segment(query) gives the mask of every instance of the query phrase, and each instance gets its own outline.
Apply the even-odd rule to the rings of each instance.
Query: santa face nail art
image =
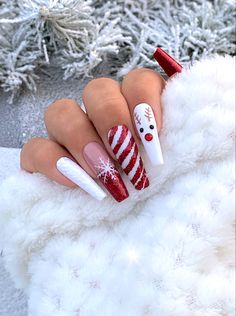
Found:
[[[86,161],[90,167],[95,173],[100,181],[109,192],[113,196],[116,201],[120,202],[126,199],[129,195],[126,187],[122,179],[120,174],[105,150],[101,145],[95,142],[91,142],[84,147],[83,152],[84,157]]]
[[[145,103],[141,103],[136,106],[134,110],[134,119],[136,127],[146,151],[152,164],[155,165],[159,165],[164,163],[163,160],[162,152],[158,135],[157,127],[156,122],[153,111],[150,105]]]
[[[128,128],[124,125],[119,125],[110,129],[108,133],[108,140],[113,152],[115,155],[119,163],[124,171],[128,176],[131,182],[137,190],[141,190],[149,186],[149,182],[143,163],[142,159],[138,151],[138,147],[135,142],[134,138]]]

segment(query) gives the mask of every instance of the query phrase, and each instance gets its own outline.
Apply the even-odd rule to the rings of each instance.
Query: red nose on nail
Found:
[[[144,135],[146,136],[145,137],[146,141],[151,141],[153,139],[153,135],[149,133]]]

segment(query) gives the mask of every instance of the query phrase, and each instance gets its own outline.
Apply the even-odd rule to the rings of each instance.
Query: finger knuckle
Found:
[[[44,117],[46,123],[50,120],[54,119],[56,118],[58,120],[62,120],[66,119],[68,113],[70,113],[70,112],[74,106],[77,106],[76,102],[73,100],[64,98],[62,99],[57,100],[50,105],[48,107],[45,112]]]
[[[63,122],[63,119],[59,120],[63,123],[61,124],[63,127],[63,133],[65,137],[66,138],[70,138],[77,133],[84,130],[83,125],[81,120],[76,118],[72,118],[74,119],[69,121],[68,120],[64,120]]]
[[[32,169],[27,167],[29,167],[29,160],[31,165],[35,166],[35,163],[39,160],[41,156],[41,152],[42,148],[44,148],[45,143],[47,143],[47,140],[39,137],[36,137],[31,139],[26,143],[24,144],[21,150],[20,159],[21,168],[24,169]],[[48,146],[47,149],[43,150],[42,157],[44,154],[44,160],[45,158],[45,154],[48,149]]]
[[[114,108],[121,108],[121,107],[123,104],[120,96],[108,96],[104,97],[103,101],[100,105],[101,108],[105,110],[107,109]]]
[[[29,169],[27,167],[27,162],[26,164],[27,159],[26,158],[29,152],[30,146],[32,145],[30,145],[32,141],[32,139],[30,140],[26,143],[23,146],[20,153],[20,167],[23,169],[27,169],[25,170]]]
[[[153,70],[148,68],[139,68],[141,69],[136,69],[129,72],[123,80],[121,87],[122,92],[124,92],[128,93],[128,91],[134,87],[135,87],[135,91],[137,91],[139,95],[145,94],[151,89],[155,89],[158,93],[158,91],[161,92],[164,86],[165,81],[164,80],[160,74]]]
[[[131,78],[135,77],[135,78],[139,77],[137,78],[142,78],[146,79],[147,77],[149,78],[157,75],[157,74],[154,70],[147,68],[138,68],[140,69],[135,69],[130,71],[126,76],[125,79],[127,79],[131,77]]]
[[[40,137],[36,137],[32,138],[26,142],[23,146],[21,151],[24,152],[28,151],[31,147],[33,150],[33,151],[38,147],[40,143],[44,141],[46,139],[44,139]]]
[[[37,145],[33,153],[34,157],[34,162],[36,170],[40,170],[39,171],[46,165],[51,165],[53,161],[53,144],[50,140],[44,139],[44,141],[43,141]]]
[[[107,91],[112,86],[117,85],[117,82],[114,80],[110,78],[105,77],[102,77],[91,80],[87,85],[86,85],[83,91],[83,97],[85,97],[92,92],[92,93],[97,92],[102,93]]]
[[[50,154],[51,150],[51,142],[48,140],[44,139],[43,141],[37,143],[33,151],[34,154],[37,159],[42,160]]]

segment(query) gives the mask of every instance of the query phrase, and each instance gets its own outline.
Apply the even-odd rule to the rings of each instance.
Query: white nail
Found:
[[[77,185],[82,189],[88,193],[93,197],[98,200],[103,200],[106,196],[106,194],[89,175],[76,163],[70,159],[66,157],[63,157],[58,160],[56,164],[57,168],[62,174],[73,182]]]
[[[145,149],[148,155],[150,160],[153,165],[159,165],[164,163],[163,158],[162,152],[159,139],[158,134],[157,126],[154,114],[151,106],[146,103],[141,103],[136,106],[134,110],[134,120],[139,134]]]

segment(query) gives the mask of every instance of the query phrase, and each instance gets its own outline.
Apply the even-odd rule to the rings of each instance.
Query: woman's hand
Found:
[[[79,186],[94,197],[100,200],[107,195],[92,178],[98,178],[115,199],[120,202],[128,197],[128,192],[118,170],[114,164],[114,160],[118,162],[136,189],[141,190],[149,186],[149,181],[136,145],[140,138],[152,163],[156,165],[163,163],[158,134],[162,126],[162,114],[160,96],[165,84],[164,79],[153,70],[144,68],[131,71],[124,79],[121,84],[109,78],[100,78],[90,81],[86,86],[83,92],[83,100],[87,113],[82,110],[75,101],[67,99],[58,100],[49,106],[45,114],[45,123],[48,131],[49,139],[39,138],[31,139],[23,148],[21,152],[21,167],[29,172],[40,172],[56,182],[69,187]]]

